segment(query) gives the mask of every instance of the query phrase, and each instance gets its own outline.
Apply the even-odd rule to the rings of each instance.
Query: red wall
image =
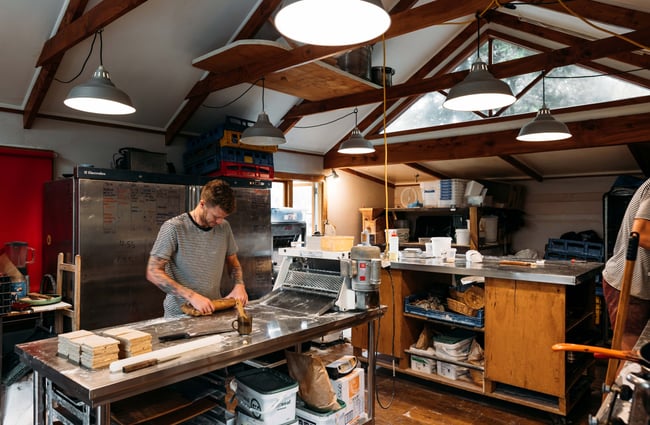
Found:
[[[45,182],[52,180],[54,152],[46,150],[26,149],[6,147],[0,147],[0,248],[4,248],[5,242],[18,241],[27,242],[29,246],[36,250],[35,262],[27,266],[28,273],[30,278],[30,291],[39,291],[42,275],[42,236],[44,207],[43,202],[43,186]],[[56,208],[56,205],[48,205],[47,208]]]

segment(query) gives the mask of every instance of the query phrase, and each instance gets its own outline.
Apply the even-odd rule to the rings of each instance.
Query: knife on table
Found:
[[[165,335],[161,335],[158,337],[159,341],[169,341],[182,339],[186,339],[203,336],[224,333],[234,331],[230,326],[229,328],[219,329],[207,331],[199,332],[182,332],[169,334]]]

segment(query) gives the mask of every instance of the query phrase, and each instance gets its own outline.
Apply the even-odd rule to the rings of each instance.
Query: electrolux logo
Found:
[[[84,175],[93,175],[106,176],[107,174],[105,172],[99,171],[85,170],[83,171]]]

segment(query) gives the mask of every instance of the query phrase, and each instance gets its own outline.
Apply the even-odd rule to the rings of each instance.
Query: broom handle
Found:
[[[615,325],[614,327],[611,348],[618,351],[621,347],[622,338],[627,318],[630,293],[631,281],[633,273],[634,264],[636,260],[639,243],[639,233],[633,231],[629,237],[623,278],[620,291]],[[612,385],[616,377],[616,374],[620,360],[618,359],[610,359],[608,363],[608,367],[605,378],[605,385]]]

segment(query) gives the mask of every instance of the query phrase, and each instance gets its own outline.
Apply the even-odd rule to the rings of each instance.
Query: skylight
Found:
[[[546,104],[550,109],[554,109],[620,100],[650,95],[650,90],[625,81],[615,76],[602,74],[577,65],[571,65],[554,69],[546,76]],[[451,111],[441,106],[447,96],[439,92],[431,92],[421,96],[415,103],[387,126],[387,133],[482,120],[482,116],[472,112]],[[542,85],[540,80],[513,104],[500,114],[510,116],[538,111],[542,104]],[[539,53],[502,40],[494,39],[492,43],[492,54],[491,63],[497,63],[530,56]],[[509,84],[516,96],[539,76],[538,72],[503,79]],[[451,72],[455,72],[468,69],[476,59],[475,52]],[[488,42],[481,45],[480,58],[488,63]]]

